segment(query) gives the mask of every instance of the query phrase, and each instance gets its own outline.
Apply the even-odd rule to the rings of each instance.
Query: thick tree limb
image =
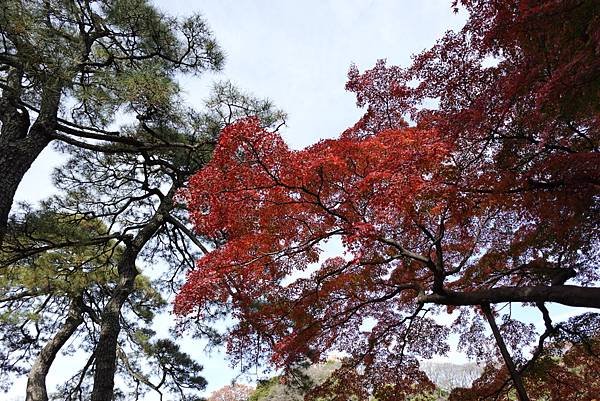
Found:
[[[46,385],[46,378],[49,370],[56,356],[60,350],[68,340],[72,336],[83,321],[82,312],[82,306],[83,302],[80,296],[72,300],[68,313],[68,316],[57,333],[52,338],[42,349],[38,355],[28,375],[26,394],[26,401],[48,401]]]
[[[120,319],[121,308],[135,289],[135,278],[139,273],[135,265],[138,255],[146,244],[166,221],[167,217],[173,206],[173,198],[178,187],[174,184],[161,202],[157,210],[149,222],[144,225],[133,239],[128,243],[118,264],[119,282],[102,312],[100,333],[95,351],[96,356],[93,388],[91,396],[91,401],[109,401],[113,400],[114,379],[116,368],[118,337],[121,330]]]
[[[510,302],[553,302],[570,306],[579,307],[600,308],[600,288],[594,287],[585,287],[569,285],[559,285],[557,286],[534,286],[512,287],[500,287],[463,292],[447,291],[445,295],[435,294],[430,294],[419,297],[419,302],[461,306],[466,305],[479,305],[488,303],[490,304]]]

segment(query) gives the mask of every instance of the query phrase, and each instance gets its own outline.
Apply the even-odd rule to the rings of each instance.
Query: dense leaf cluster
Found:
[[[215,310],[229,310],[237,320],[230,333],[229,350],[235,358],[249,365],[260,359],[289,367],[301,359],[322,360],[330,350],[342,351],[351,356],[329,384],[336,394],[351,391],[365,398],[402,400],[432,384],[419,368],[419,361],[447,353],[450,333],[460,336],[460,347],[471,356],[491,363],[469,393],[474,399],[589,398],[587,390],[575,391],[566,379],[536,381],[530,376],[555,346],[560,351],[555,367],[563,374],[592,371],[598,358],[592,348],[579,345],[598,337],[597,330],[553,320],[545,304],[552,302],[574,307],[600,308],[599,265],[600,94],[600,9],[597,1],[576,0],[554,1],[463,1],[470,18],[462,30],[445,34],[432,48],[416,56],[409,68],[389,67],[382,60],[370,71],[350,70],[347,88],[356,93],[358,105],[368,108],[365,116],[338,139],[327,140],[300,151],[289,150],[279,135],[265,130],[251,118],[224,129],[212,161],[193,178],[185,195],[195,229],[214,240],[215,250],[199,260],[175,302],[177,313],[208,316]],[[512,314],[511,302],[534,308],[544,326],[541,332]],[[327,241],[340,243],[343,250],[338,257],[322,260],[323,246]],[[458,311],[450,325],[440,324],[446,311]],[[368,322],[374,323],[371,330],[359,330]],[[597,394],[597,382],[589,383]]]

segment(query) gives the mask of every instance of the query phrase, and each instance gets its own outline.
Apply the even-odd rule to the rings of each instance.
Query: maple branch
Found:
[[[377,238],[378,241],[391,246],[395,248],[400,252],[401,256],[403,256],[419,261],[428,265],[431,265],[432,262],[430,258],[424,256],[410,251],[405,248],[399,243],[395,241],[381,237]]]
[[[555,329],[552,324],[552,321],[550,317],[549,312],[544,303],[545,302],[537,302],[536,305],[541,312],[543,316],[544,323],[547,331],[552,331]]]
[[[497,325],[489,304],[482,304],[481,307],[491,329],[497,344],[501,352],[502,356],[509,371],[520,401],[529,401],[529,398],[527,394],[520,374],[517,370],[514,362],[508,350]]]
[[[549,312],[544,303],[540,302],[535,304],[542,313],[546,329],[539,338],[537,347],[533,352],[531,358],[524,364],[520,367],[519,372],[522,374],[535,363],[544,352],[544,343],[547,338],[556,334],[562,327],[560,324],[555,326],[552,325],[552,321],[550,317]]]
[[[600,309],[600,288],[594,287],[585,287],[569,285],[558,285],[554,286],[534,286],[512,287],[500,287],[477,290],[466,292],[458,292],[447,290],[446,294],[433,293],[419,297],[419,302],[447,305],[463,306],[468,305],[480,305],[488,303],[492,304],[510,302],[555,302],[560,304],[578,307],[587,307]]]

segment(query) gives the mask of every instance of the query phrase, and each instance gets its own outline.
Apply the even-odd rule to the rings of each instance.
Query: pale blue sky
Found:
[[[209,0],[194,2],[182,0],[161,0],[156,3],[165,10],[182,15],[196,11],[201,12],[206,18],[227,55],[225,68],[221,76],[230,79],[240,86],[262,97],[267,97],[289,114],[288,128],[284,132],[287,140],[294,147],[305,146],[325,137],[334,137],[355,122],[362,113],[355,106],[354,95],[344,91],[347,71],[353,62],[362,70],[372,67],[377,59],[386,58],[390,64],[407,65],[410,61],[410,55],[431,46],[447,29],[460,27],[464,21],[463,16],[452,14],[449,0],[320,0],[298,1],[254,0]],[[206,96],[201,86],[186,80],[184,85],[192,100]]]
[[[258,96],[270,98],[275,105],[288,113],[288,126],[282,131],[289,144],[294,147],[302,147],[327,137],[335,137],[359,118],[363,111],[356,109],[354,96],[344,90],[347,72],[352,62],[362,70],[373,67],[377,59],[384,58],[391,64],[407,65],[410,60],[410,55],[431,46],[446,30],[461,27],[465,16],[452,14],[449,0],[328,0],[293,1],[261,0],[159,0],[155,2],[165,12],[184,16],[198,11],[204,15],[227,56],[223,73],[196,78],[183,78],[181,82],[189,101],[200,107],[212,80],[230,79],[241,88]],[[61,158],[48,149],[34,164],[18,191],[17,200],[35,201],[52,193],[49,175],[51,168],[59,164]],[[209,382],[207,393],[228,383],[237,373],[228,367],[221,353],[207,358],[201,347],[186,341],[186,350],[205,365],[204,375]],[[55,364],[49,374],[49,384],[60,382],[64,377],[65,370],[64,360]],[[20,380],[10,398],[22,399],[24,382]],[[166,315],[162,320],[165,329],[172,319]]]

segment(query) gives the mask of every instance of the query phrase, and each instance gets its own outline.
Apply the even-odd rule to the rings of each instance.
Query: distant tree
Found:
[[[461,349],[481,362],[502,360],[505,370],[486,369],[479,383],[489,383],[496,393],[475,392],[480,399],[528,399],[527,373],[550,338],[583,328],[554,322],[545,304],[551,302],[573,307],[600,308],[599,267],[600,175],[600,56],[600,2],[590,0],[540,1],[501,1],[463,0],[470,17],[462,31],[447,33],[433,48],[415,57],[411,68],[387,67],[383,61],[362,74],[352,68],[348,85],[368,113],[338,139],[322,141],[302,151],[289,150],[279,135],[263,130],[256,120],[248,119],[224,129],[212,161],[191,180],[185,196],[196,230],[219,245],[200,261],[176,300],[176,313],[209,316],[216,309],[231,311],[237,320],[230,332],[229,346],[232,356],[246,362],[260,360],[288,367],[305,357],[317,362],[332,349],[352,355],[336,374],[338,387],[361,386],[379,400],[400,400],[434,386],[419,368],[419,361],[449,351],[448,336],[452,331],[460,336]],[[532,325],[519,321],[505,304],[516,303],[535,307],[545,326],[540,336]],[[321,262],[322,244],[329,240],[341,241],[344,253]],[[450,325],[442,325],[434,316],[458,309],[459,315]],[[581,364],[598,356],[583,346]],[[376,322],[371,331],[358,330],[365,321]]]
[[[318,401],[356,401],[365,397],[370,401],[377,401],[377,398],[365,394],[350,382],[341,382],[337,380],[335,373],[337,369],[342,368],[342,360],[336,359],[330,359],[323,363],[310,364],[304,363],[299,364],[282,375],[259,381],[256,389],[247,401],[301,401],[305,400]],[[447,398],[448,390],[424,388],[418,390],[407,399],[411,401],[441,401]]]
[[[341,363],[336,360],[329,360],[328,362],[309,365],[306,363],[299,364],[285,374],[260,382],[256,389],[250,397],[248,401],[301,401],[308,397],[319,397],[317,391],[320,386],[325,383],[335,370],[340,367]],[[349,400],[354,399],[351,395],[344,399]]]
[[[250,395],[254,390],[254,388],[250,386],[242,384],[235,384],[231,385],[228,385],[221,388],[212,392],[207,401],[248,401]]]

